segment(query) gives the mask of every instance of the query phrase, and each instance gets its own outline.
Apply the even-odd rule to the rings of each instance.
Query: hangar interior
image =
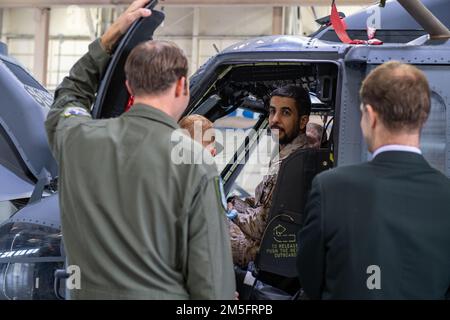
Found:
[[[49,90],[54,90],[80,56],[87,51],[88,44],[103,33],[116,17],[124,11],[130,1],[87,0],[61,0],[57,1],[39,0],[22,0],[18,1],[6,0],[0,2],[0,40],[8,45],[8,54],[14,57],[21,63]],[[163,25],[157,30],[155,38],[174,41],[184,50],[190,62],[190,74],[194,73],[209,57],[235,43],[249,38],[275,34],[298,35],[307,35],[315,31],[319,26],[314,20],[329,15],[331,0],[311,0],[306,1],[294,0],[273,1],[261,0],[234,1],[214,0],[210,1],[194,0],[167,0],[160,2],[157,8],[165,12],[166,18]],[[371,1],[360,1],[347,0],[339,2],[339,10],[348,15],[371,3]]]

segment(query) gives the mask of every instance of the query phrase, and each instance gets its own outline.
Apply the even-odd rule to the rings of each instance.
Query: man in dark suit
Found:
[[[362,112],[361,126],[369,151],[373,153],[373,160],[362,164],[338,168],[321,174],[315,178],[306,210],[306,219],[298,238],[298,269],[300,281],[307,296],[313,299],[444,299],[450,297],[450,180],[427,163],[419,150],[420,131],[428,116],[430,109],[430,89],[424,74],[415,67],[397,62],[389,62],[375,69],[364,81],[361,88]]]

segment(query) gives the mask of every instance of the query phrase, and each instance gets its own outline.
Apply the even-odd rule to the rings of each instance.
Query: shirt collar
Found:
[[[167,125],[172,128],[176,129],[180,127],[174,119],[164,112],[149,105],[141,104],[134,104],[129,111],[122,115],[126,117],[131,116],[141,117],[160,122]]]
[[[283,147],[278,153],[273,154],[269,166],[269,170],[268,175],[272,175],[277,174],[281,163],[283,161],[295,151],[300,148],[305,148],[307,145],[307,137],[305,133],[301,133],[292,141],[288,144]]]
[[[374,158],[381,153],[391,151],[397,151],[410,152],[418,154],[422,154],[421,150],[419,148],[410,146],[402,145],[390,144],[392,145],[386,145],[379,148],[375,150],[372,156],[372,160]]]
[[[293,139],[290,143],[282,147],[279,152],[279,156],[280,160],[284,160],[286,158],[297,149],[305,147],[307,144],[307,137],[305,133],[300,133],[297,137]]]

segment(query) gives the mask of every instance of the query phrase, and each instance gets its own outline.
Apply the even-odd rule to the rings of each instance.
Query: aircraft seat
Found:
[[[300,288],[297,276],[296,260],[297,250],[297,234],[302,224],[305,206],[314,176],[332,166],[329,149],[300,149],[288,157],[281,165],[276,182],[271,209],[268,218],[268,223],[263,235],[259,252],[257,256],[252,274],[256,279],[255,284],[261,282],[273,287],[275,291],[280,289],[293,296]],[[259,294],[253,292],[253,298]]]

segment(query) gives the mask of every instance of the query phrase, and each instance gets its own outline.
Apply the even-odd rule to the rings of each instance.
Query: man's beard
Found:
[[[296,123],[292,132],[289,134],[285,131],[284,131],[285,133],[283,137],[284,138],[280,138],[279,141],[280,146],[284,146],[290,143],[298,136],[300,132],[299,123]]]

